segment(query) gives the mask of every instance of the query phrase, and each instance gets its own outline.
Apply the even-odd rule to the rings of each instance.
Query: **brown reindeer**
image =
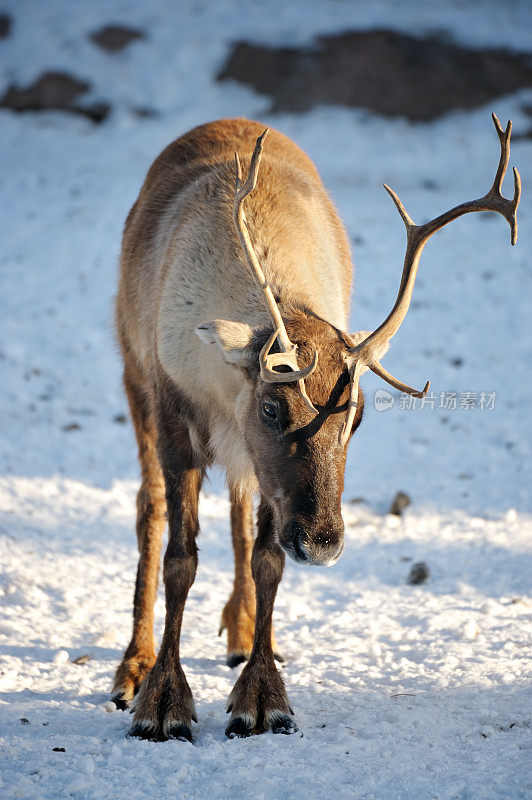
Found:
[[[193,699],[180,663],[179,646],[183,609],[197,568],[198,498],[206,468],[215,462],[225,468],[229,486],[235,569],[234,589],[222,613],[222,628],[228,628],[228,665],[248,661],[229,698],[227,736],[244,736],[267,729],[288,734],[297,728],[276,662],[271,614],[287,551],[299,564],[333,565],[343,550],[342,492],[347,443],[362,418],[363,398],[358,379],[368,368],[400,391],[423,395],[394,378],[379,363],[407,313],[423,245],[435,231],[468,211],[494,210],[508,219],[514,244],[517,236],[516,213],[520,190],[517,170],[513,201],[503,198],[501,188],[509,157],[511,122],[504,132],[494,116],[502,153],[492,188],[482,199],[462,204],[423,226],[415,226],[396,195],[387,186],[407,229],[407,248],[397,301],[385,321],[373,332],[346,333],[351,280],[350,252],[344,229],[310,159],[284,135],[271,130],[261,164],[264,134],[260,124],[242,119],[220,121],[198,127],[168,146],[153,164],[125,224],[116,322],[124,359],[124,380],[138,442],[142,481],[137,501],[137,535],[140,554],[135,592],[133,635],[116,675],[112,699],[123,709],[137,696],[131,735],[151,739],[192,739],[191,720],[197,721]],[[165,514],[168,518],[169,540],[164,559],[167,622],[157,658],[153,638],[153,610]],[[253,544],[252,493],[260,492],[256,538]],[[237,153],[252,152],[245,183]]]

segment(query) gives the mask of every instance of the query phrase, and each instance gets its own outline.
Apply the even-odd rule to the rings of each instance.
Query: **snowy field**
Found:
[[[532,140],[522,135],[530,129],[531,90],[496,99],[488,106],[419,125],[346,109],[320,108],[302,115],[266,115],[267,100],[235,84],[215,82],[214,77],[235,38],[287,46],[309,42],[318,33],[387,26],[414,34],[438,29],[466,45],[530,48],[532,14],[527,0],[508,2],[263,2],[84,2],[11,0],[1,5],[13,18],[13,30],[0,44],[0,95],[13,81],[25,85],[47,70],[64,70],[93,83],[89,100],[111,102],[114,110],[102,125],[62,113],[16,115],[1,110],[0,324],[0,798],[132,800],[143,798],[306,800],[356,798],[379,800],[511,800],[532,797],[532,692],[530,686],[532,540],[531,363]],[[468,215],[433,237],[423,256],[411,311],[384,364],[413,386],[430,379],[435,401],[424,408],[403,408],[399,396],[386,412],[375,409],[374,391],[387,388],[371,375],[363,378],[368,412],[350,447],[344,498],[347,546],[339,563],[331,570],[311,570],[287,562],[274,616],[287,690],[301,731],[294,735],[225,740],[225,701],[238,674],[225,666],[225,640],[217,637],[218,621],[233,580],[227,504],[222,478],[214,473],[201,498],[200,568],[186,607],[182,644],[183,664],[195,697],[199,720],[195,745],[125,740],[131,717],[108,703],[113,673],[129,639],[136,556],[134,513],[138,471],[112,328],[112,302],[123,221],[152,160],[168,142],[195,124],[223,116],[254,116],[292,136],[313,157],[349,229],[357,269],[352,301],[352,329],[371,329],[380,323],[395,299],[404,254],[404,228],[381,183],[395,187],[414,219],[421,221],[488,190],[499,159],[490,111],[515,122],[511,159],[524,179],[518,245],[510,248],[508,226],[499,215]],[[92,45],[86,35],[112,22],[142,29],[147,37],[112,55]],[[428,583],[411,587],[406,579],[412,563],[423,560],[432,571]],[[386,514],[398,489],[413,498],[402,518]],[[159,593],[156,628],[160,640],[165,598]],[[131,110],[150,106],[158,115],[142,119]],[[440,407],[450,392],[457,392],[457,408]],[[465,392],[474,397],[476,408],[460,408]],[[494,402],[481,409],[482,392]]]

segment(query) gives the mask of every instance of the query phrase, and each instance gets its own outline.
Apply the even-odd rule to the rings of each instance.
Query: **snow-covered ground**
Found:
[[[12,0],[2,5],[14,19],[12,34],[0,43],[0,95],[14,81],[24,85],[46,70],[61,69],[93,82],[92,100],[111,100],[114,111],[103,125],[56,113],[17,116],[1,111],[0,410],[0,797],[5,798],[272,798],[477,799],[532,797],[532,696],[530,688],[532,533],[530,281],[532,152],[531,138],[514,142],[511,163],[520,166],[524,186],[518,245],[510,248],[508,227],[500,216],[469,215],[433,237],[424,254],[411,311],[384,364],[414,386],[431,378],[435,407],[404,409],[398,396],[388,411],[376,411],[372,395],[384,386],[371,376],[364,377],[368,413],[351,446],[344,499],[348,546],[336,568],[315,571],[288,563],[276,606],[275,623],[286,664],[282,669],[301,733],[226,741],[224,706],[236,674],[224,665],[225,643],[215,635],[232,580],[227,505],[221,478],[214,474],[201,499],[200,568],[186,607],[182,659],[199,711],[195,745],[125,740],[130,714],[107,710],[112,675],[129,637],[135,567],[134,502],[138,474],[132,428],[122,420],[126,410],[111,319],[121,227],[149,165],[164,145],[194,124],[222,116],[256,116],[289,134],[314,158],[349,228],[357,267],[351,319],[353,329],[376,327],[394,301],[404,254],[404,228],[381,184],[394,186],[414,218],[422,220],[488,189],[498,160],[498,145],[489,112],[513,119],[516,133],[527,131],[532,93],[524,91],[468,113],[458,111],[428,125],[379,118],[366,112],[326,108],[302,115],[264,116],[266,100],[241,87],[213,81],[232,40],[245,37],[277,44],[307,43],[315,33],[386,25],[410,32],[444,30],[463,43],[524,48],[529,44],[532,16],[528,2],[287,2],[145,3],[50,0],[45,4]],[[86,34],[111,23],[126,23],[145,30],[146,37],[113,56],[94,47]],[[407,491],[413,501],[402,519],[385,514],[397,489]],[[465,393],[496,395],[494,408],[459,408]],[[424,586],[405,583],[411,565],[426,560],[432,575]],[[440,393],[457,392],[457,409],[440,408]],[[158,116],[140,120],[130,109],[151,106]],[[160,638],[164,600],[158,600],[157,631]]]

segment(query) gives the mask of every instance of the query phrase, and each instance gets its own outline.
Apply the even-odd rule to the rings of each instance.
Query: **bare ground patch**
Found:
[[[311,47],[297,49],[269,47],[242,41],[236,42],[217,77],[219,81],[235,80],[271,98],[270,112],[288,111],[303,112],[319,104],[366,108],[386,116],[404,116],[413,121],[429,121],[451,110],[476,108],[495,98],[532,85],[532,58],[530,53],[517,53],[502,49],[473,49],[451,42],[440,36],[418,38],[388,30],[344,32],[336,35],[319,37]]]

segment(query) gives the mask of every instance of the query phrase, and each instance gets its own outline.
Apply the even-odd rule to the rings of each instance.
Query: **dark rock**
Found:
[[[65,748],[63,747],[56,747],[52,748],[53,752],[66,752]]]
[[[77,665],[83,665],[91,661],[91,657],[89,655],[85,654],[73,659],[72,663],[76,664]]]
[[[242,41],[236,42],[217,77],[220,81],[233,79],[271,98],[270,111],[304,112],[319,104],[366,108],[386,116],[404,116],[411,120],[431,120],[453,109],[467,109],[481,106],[495,98],[532,85],[532,66],[529,54],[500,49],[473,49],[433,36],[419,38],[388,30],[352,31],[318,38],[312,46],[301,48],[280,48],[257,45]]]
[[[390,507],[389,513],[394,515],[401,516],[403,511],[407,507],[411,504],[411,498],[405,493],[399,490],[395,496]]]
[[[122,413],[118,413],[120,414],[116,414],[113,418],[113,421],[118,424],[126,424],[127,420],[126,414]]]
[[[89,39],[102,49],[108,52],[117,52],[122,50],[129,45],[132,41],[145,38],[144,33],[139,30],[119,25],[108,25],[90,34]]]
[[[15,111],[51,109],[68,109],[79,95],[84,93],[90,89],[90,84],[85,81],[76,79],[68,74],[50,71],[43,74],[32,84],[25,88],[10,87],[2,99],[1,104]]]
[[[0,38],[8,38],[11,30],[11,19],[9,15],[3,12],[0,15]]]
[[[29,724],[29,720],[27,718],[23,717],[24,718],[20,718],[20,721],[22,725],[27,725]]]
[[[101,102],[99,103],[95,103],[89,106],[77,107],[70,109],[73,113],[76,113],[86,117],[98,124],[104,121],[110,113],[111,107],[108,103]]]
[[[42,74],[34,83],[24,88],[13,85],[8,88],[0,100],[0,108],[7,108],[18,113],[52,110],[66,111],[84,116],[98,123],[104,121],[110,110],[110,106],[105,103],[95,103],[91,105],[80,105],[76,103],[77,98],[89,90],[92,86],[86,81],[77,79],[65,73],[51,71]]]
[[[409,584],[416,585],[424,583],[429,579],[430,575],[430,571],[428,565],[424,562],[417,562],[412,565],[407,580]]]
[[[75,422],[73,423],[66,424],[62,426],[62,431],[67,432],[69,432],[81,430],[81,424]]]

